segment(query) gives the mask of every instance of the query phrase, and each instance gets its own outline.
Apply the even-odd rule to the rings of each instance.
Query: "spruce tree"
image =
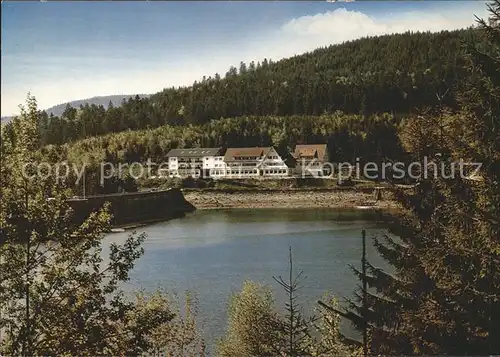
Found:
[[[381,256],[393,266],[390,273],[368,263],[368,272],[365,277],[358,269],[353,269],[361,280],[366,279],[369,289],[365,306],[360,293],[342,313],[362,332],[365,320],[370,328],[369,354],[490,355],[500,354],[500,254],[500,6],[500,0],[496,0],[489,5],[491,21],[479,20],[479,36],[485,36],[488,45],[482,49],[470,43],[464,46],[469,59],[467,79],[460,90],[457,100],[461,111],[456,115],[443,114],[438,120],[426,117],[416,118],[405,125],[404,143],[416,160],[422,161],[424,157],[437,164],[426,167],[428,175],[423,177],[412,190],[400,191],[395,194],[403,209],[389,223],[389,234],[381,238],[374,238],[374,244]],[[461,171],[456,162],[482,163],[479,175],[472,175],[470,169]],[[364,320],[363,307],[367,312]]]

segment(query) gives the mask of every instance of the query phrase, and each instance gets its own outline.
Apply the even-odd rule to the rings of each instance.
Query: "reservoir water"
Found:
[[[317,301],[327,292],[334,292],[341,303],[343,297],[352,297],[358,282],[348,265],[360,267],[361,251],[361,229],[367,230],[367,258],[373,265],[384,266],[372,245],[370,237],[385,233],[379,221],[379,213],[372,211],[327,209],[231,209],[198,211],[185,217],[139,228],[137,232],[145,232],[147,236],[144,246],[145,253],[137,262],[132,272],[130,282],[125,288],[130,291],[136,289],[154,290],[159,287],[171,292],[181,293],[187,289],[195,292],[199,300],[199,314],[204,336],[210,349],[216,339],[224,333],[227,320],[227,306],[230,295],[239,290],[246,279],[270,285],[274,288],[277,304],[284,304],[284,294],[272,276],[288,276],[288,247],[292,246],[294,272],[303,271],[304,277],[299,300],[307,311],[312,311]],[[106,241],[123,242],[128,233],[115,233],[106,237]]]

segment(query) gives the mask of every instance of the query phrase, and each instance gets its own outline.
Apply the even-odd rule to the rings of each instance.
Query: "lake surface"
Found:
[[[312,311],[317,301],[328,291],[336,294],[340,298],[352,295],[358,283],[348,265],[360,267],[361,251],[361,229],[367,230],[367,253],[369,261],[377,265],[383,265],[369,238],[376,234],[383,234],[384,230],[378,222],[378,213],[370,211],[326,209],[230,209],[198,211],[182,218],[138,228],[137,232],[146,232],[147,236],[144,246],[145,254],[137,263],[131,275],[131,280],[125,289],[130,290],[141,288],[152,291],[160,287],[168,291],[180,293],[186,290],[195,291],[199,300],[199,314],[207,344],[212,347],[214,341],[224,333],[227,320],[227,306],[230,295],[239,290],[246,279],[271,285],[274,289],[278,304],[284,305],[284,294],[272,276],[288,276],[288,247],[292,246],[294,272],[302,271],[305,276],[300,293],[300,300],[307,311]],[[123,242],[128,233],[115,233],[106,237],[106,241]]]

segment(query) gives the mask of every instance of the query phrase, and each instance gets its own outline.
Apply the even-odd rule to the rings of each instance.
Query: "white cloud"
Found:
[[[54,78],[42,77],[44,82],[36,82],[37,76],[29,76],[36,80],[22,81],[14,87],[5,87],[2,79],[2,91],[1,106],[2,116],[18,112],[17,105],[23,102],[28,91],[35,95],[41,108],[45,108],[65,102],[101,95],[147,93],[153,93],[169,86],[188,85],[205,75],[224,74],[232,64],[236,66],[242,61],[259,61],[266,57],[276,60],[312,50],[318,47],[355,39],[361,37],[410,31],[429,31],[450,30],[467,27],[474,23],[474,13],[466,9],[442,12],[401,12],[389,15],[373,17],[361,12],[341,9],[295,18],[280,26],[272,33],[255,34],[252,41],[237,48],[220,49],[220,44],[214,44],[209,57],[189,59],[183,62],[170,63],[167,58],[157,57],[156,63],[149,62],[146,67],[143,61],[126,61],[126,69],[118,68],[116,59],[98,58],[100,72],[106,75],[89,74],[81,70],[71,71],[69,76],[65,70]],[[53,67],[51,72],[58,69],[61,62],[71,63],[69,59],[52,58],[43,60],[43,67],[52,61]],[[476,14],[481,17],[487,16],[484,6]],[[88,63],[93,62],[90,57]]]
[[[279,34],[281,38],[275,41],[274,51],[279,58],[281,53],[286,53],[287,56],[315,49],[315,48],[357,39],[362,37],[398,33],[409,31],[428,31],[435,32],[443,30],[451,30],[468,27],[474,24],[474,15],[469,11],[452,11],[438,13],[420,12],[409,12],[393,14],[383,17],[373,17],[358,11],[350,11],[344,8],[340,8],[335,10],[310,16],[304,16],[293,19],[282,26]],[[486,10],[479,14],[479,16],[486,17]]]
[[[337,41],[342,40],[348,40],[364,36],[397,33],[407,31],[429,31],[450,30],[470,25],[473,21],[473,16],[469,13],[442,14],[436,13],[410,12],[399,14],[390,18],[378,19],[356,11],[348,11],[344,7],[336,10],[311,16],[305,16],[289,21],[283,28],[284,31],[296,34],[298,36],[308,36],[327,37],[332,38]]]

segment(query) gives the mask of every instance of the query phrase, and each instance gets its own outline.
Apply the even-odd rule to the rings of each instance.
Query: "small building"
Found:
[[[210,177],[210,174],[215,167],[219,165],[220,162],[223,162],[222,148],[188,148],[184,149],[172,149],[167,153],[168,163],[168,172],[170,177],[180,177],[182,178],[190,176],[194,178],[206,177]]]
[[[273,147],[248,147],[246,148],[228,148],[224,156],[225,168],[225,178],[276,178],[289,176],[289,168],[281,157]]]
[[[332,168],[329,159],[327,144],[302,144],[300,145],[296,145],[294,152],[292,155],[296,163],[295,172],[297,175],[309,177],[323,177],[331,175]]]

